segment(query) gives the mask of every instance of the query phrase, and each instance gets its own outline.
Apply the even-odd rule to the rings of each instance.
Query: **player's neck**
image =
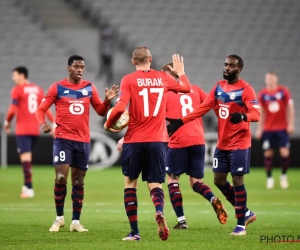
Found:
[[[79,84],[81,82],[81,78],[79,81],[77,81],[69,77],[67,78],[68,82],[69,82],[73,84]]]
[[[233,84],[237,83],[240,79],[241,78],[237,78],[235,79],[234,79],[230,81],[228,79],[227,83],[228,81],[228,84]]]
[[[27,80],[22,81],[16,85],[18,85],[21,86],[29,83],[30,82],[26,79]]]
[[[267,86],[267,90],[270,91],[276,91],[278,87],[278,85],[274,85],[276,86],[268,87]]]
[[[150,65],[136,65],[136,70],[150,70]]]

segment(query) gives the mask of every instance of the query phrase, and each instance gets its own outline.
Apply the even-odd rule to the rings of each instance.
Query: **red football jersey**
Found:
[[[185,89],[181,83],[176,81],[173,77],[164,72],[153,70],[152,69],[146,71],[138,70],[123,77],[120,88],[120,101],[130,105],[129,108],[130,120],[127,131],[124,137],[124,143],[143,142],[168,142],[169,140],[168,134],[166,128],[166,92],[169,91],[179,92]],[[190,84],[186,76],[182,76],[179,78]]]
[[[253,89],[248,83],[241,79],[236,84],[228,84],[226,80],[219,81],[210,92],[204,102],[189,115],[181,119],[186,123],[197,117],[201,116],[214,107],[218,118],[218,140],[217,147],[221,150],[229,150],[246,149],[251,147],[251,140],[250,121],[258,121],[260,113],[259,112],[259,107],[256,95]],[[230,115],[236,112],[241,112],[247,114],[247,122],[242,121],[240,124],[232,124],[230,121]]]
[[[191,93],[180,93],[176,94],[172,92],[167,92],[166,110],[166,114],[168,118],[173,118],[184,117],[190,113],[204,101],[207,95],[201,88],[195,85],[191,85]],[[171,136],[169,142],[168,147],[173,148],[181,148],[190,146],[195,145],[200,145],[205,144],[204,130],[203,125],[202,119],[201,117],[179,128],[178,131]]]
[[[90,110],[90,103],[99,115],[104,115],[107,111],[110,105],[106,102],[102,103],[98,94],[98,92],[94,84],[88,81],[83,80],[77,84],[71,83],[66,79],[52,84],[39,108],[45,111],[49,109],[52,104],[54,103],[56,107],[56,122],[57,126],[55,132],[55,138],[61,138],[83,142],[90,142],[89,116]],[[39,120],[40,124],[45,122],[42,116]]]
[[[277,90],[270,91],[265,88],[259,92],[258,97],[260,105],[264,112],[264,122],[263,131],[268,131],[287,130],[287,108],[288,104],[293,102],[289,91],[286,87],[282,86],[278,86]]]
[[[22,85],[18,85],[13,88],[11,92],[12,104],[17,107],[16,122],[16,135],[39,135],[40,131],[40,127],[38,122],[35,116],[36,111],[44,96],[44,92],[42,88],[32,83],[26,83]]]

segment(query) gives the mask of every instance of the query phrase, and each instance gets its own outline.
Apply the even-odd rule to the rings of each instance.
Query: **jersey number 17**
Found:
[[[149,109],[149,91],[151,95],[151,93],[159,94],[158,95],[158,96],[154,111],[152,116],[154,117],[157,116],[162,100],[163,95],[164,91],[164,88],[150,88],[148,92],[148,90],[149,89],[145,88],[143,90],[138,93],[140,94],[138,95],[143,96],[144,112],[144,116],[147,117],[149,117],[150,114]]]

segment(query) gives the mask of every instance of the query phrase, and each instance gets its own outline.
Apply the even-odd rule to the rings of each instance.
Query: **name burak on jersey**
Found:
[[[162,79],[163,78],[137,78],[137,83],[139,87],[151,86],[151,87],[155,86],[160,87],[158,86],[163,86]]]

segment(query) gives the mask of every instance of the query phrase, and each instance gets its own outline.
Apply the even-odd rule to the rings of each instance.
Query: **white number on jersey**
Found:
[[[38,107],[38,96],[34,93],[30,93],[28,96],[28,109],[29,113],[34,114],[36,111]]]
[[[84,106],[80,103],[74,103],[69,106],[69,110],[72,114],[77,115],[79,115],[83,113],[84,111]]]
[[[213,161],[213,168],[218,168],[218,158],[214,158]]]
[[[59,155],[60,159],[60,161],[65,161],[65,152],[64,151],[60,151]]]
[[[192,106],[192,98],[190,96],[186,95],[181,95],[180,98],[180,103],[182,107],[182,115],[183,117],[187,115],[187,111],[188,109],[190,114],[193,110],[194,110]]]
[[[154,93],[158,94],[158,97],[154,111],[152,116],[154,117],[157,116],[162,100],[163,95],[164,91],[164,88],[150,88],[150,93]],[[144,110],[144,115],[145,117],[149,117],[149,99],[148,94],[149,96],[148,90],[149,89],[145,88],[143,90],[138,93],[140,94],[138,95],[143,96]]]

